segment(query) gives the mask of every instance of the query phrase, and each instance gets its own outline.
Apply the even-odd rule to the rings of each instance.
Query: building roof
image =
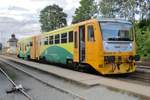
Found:
[[[10,40],[9,38],[8,42],[17,42],[19,40],[14,36],[16,35],[12,34]]]

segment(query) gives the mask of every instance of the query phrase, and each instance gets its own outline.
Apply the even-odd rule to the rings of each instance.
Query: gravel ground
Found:
[[[40,74],[39,75],[38,77],[40,77],[53,85],[57,86],[70,91],[85,98],[85,100],[140,100],[140,98],[124,93],[122,93],[118,91],[113,91],[101,86],[97,86],[89,88],[80,86],[81,85],[70,83],[72,82],[66,82],[66,80],[61,79],[53,77],[52,75],[49,75],[42,72],[36,71],[34,70],[33,74],[36,75]],[[7,67],[7,73],[9,73],[9,77],[10,76],[14,79],[17,84],[22,84],[25,88],[28,94],[32,96],[34,99],[35,100],[79,100],[79,98],[77,98],[73,95],[65,93],[56,89],[52,87],[50,87],[32,78],[27,75],[9,67]],[[0,76],[0,100],[29,100],[21,94],[20,93],[10,94],[6,94],[5,91],[11,88],[11,84],[7,81],[1,73]]]
[[[57,90],[54,88],[48,86],[34,79],[23,73],[21,73],[16,70],[9,68],[7,68],[7,74],[8,72],[10,77],[11,76],[15,81],[15,83],[20,84],[22,84],[25,89],[26,89],[25,91],[30,95],[31,95],[34,100],[62,100],[63,97],[63,100],[80,100],[74,96],[70,94],[64,93],[61,91]],[[11,89],[12,85],[10,83],[5,77],[5,76],[1,74],[3,73],[0,73],[0,100],[27,100],[29,99],[25,97],[25,96],[20,93],[16,93],[6,94],[6,91]],[[12,76],[12,70],[15,74],[15,75],[13,74]]]

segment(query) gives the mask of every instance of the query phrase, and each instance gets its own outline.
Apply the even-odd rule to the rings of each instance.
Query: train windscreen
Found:
[[[128,23],[115,22],[111,22],[107,21],[109,22],[100,22],[101,29],[104,42],[105,41],[132,41],[133,39],[133,25]]]

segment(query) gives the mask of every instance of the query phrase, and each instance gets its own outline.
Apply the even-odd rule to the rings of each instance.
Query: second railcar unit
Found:
[[[138,56],[136,56],[135,37],[134,29],[132,23],[128,21],[112,19],[108,19],[100,20],[99,20],[94,19],[90,20],[79,23],[63,28],[53,31],[37,35],[38,36],[28,37],[30,38],[21,39],[18,43],[18,54],[17,52],[18,57],[26,59],[33,59],[40,60],[40,59],[52,62],[65,64],[80,65],[85,64],[83,65],[88,65],[92,68],[93,68],[97,71],[102,74],[115,74],[130,73],[135,71],[135,60],[138,60]]]

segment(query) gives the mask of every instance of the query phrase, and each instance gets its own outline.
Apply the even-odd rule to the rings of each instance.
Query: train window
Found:
[[[59,44],[60,42],[60,37],[58,33],[56,36],[55,34],[55,44]]]
[[[46,38],[42,38],[41,41],[41,45],[44,45],[45,39]]]
[[[62,35],[61,33],[61,43],[67,43],[67,33],[63,33]]]
[[[74,47],[77,48],[77,32],[74,33],[75,37],[74,35],[74,40],[75,44],[74,42]]]
[[[42,41],[40,41],[40,45],[42,45]]]
[[[44,41],[44,45],[48,45],[48,37],[46,37]]]
[[[73,42],[73,31],[70,31],[69,34],[69,42]]]
[[[49,44],[53,44],[53,36],[49,36]]]
[[[94,34],[94,30],[93,25],[89,25],[87,29],[88,33],[88,41],[94,41],[95,39]]]
[[[33,45],[31,41],[29,44],[31,47]]]
[[[44,38],[40,38],[40,46],[44,45]]]

